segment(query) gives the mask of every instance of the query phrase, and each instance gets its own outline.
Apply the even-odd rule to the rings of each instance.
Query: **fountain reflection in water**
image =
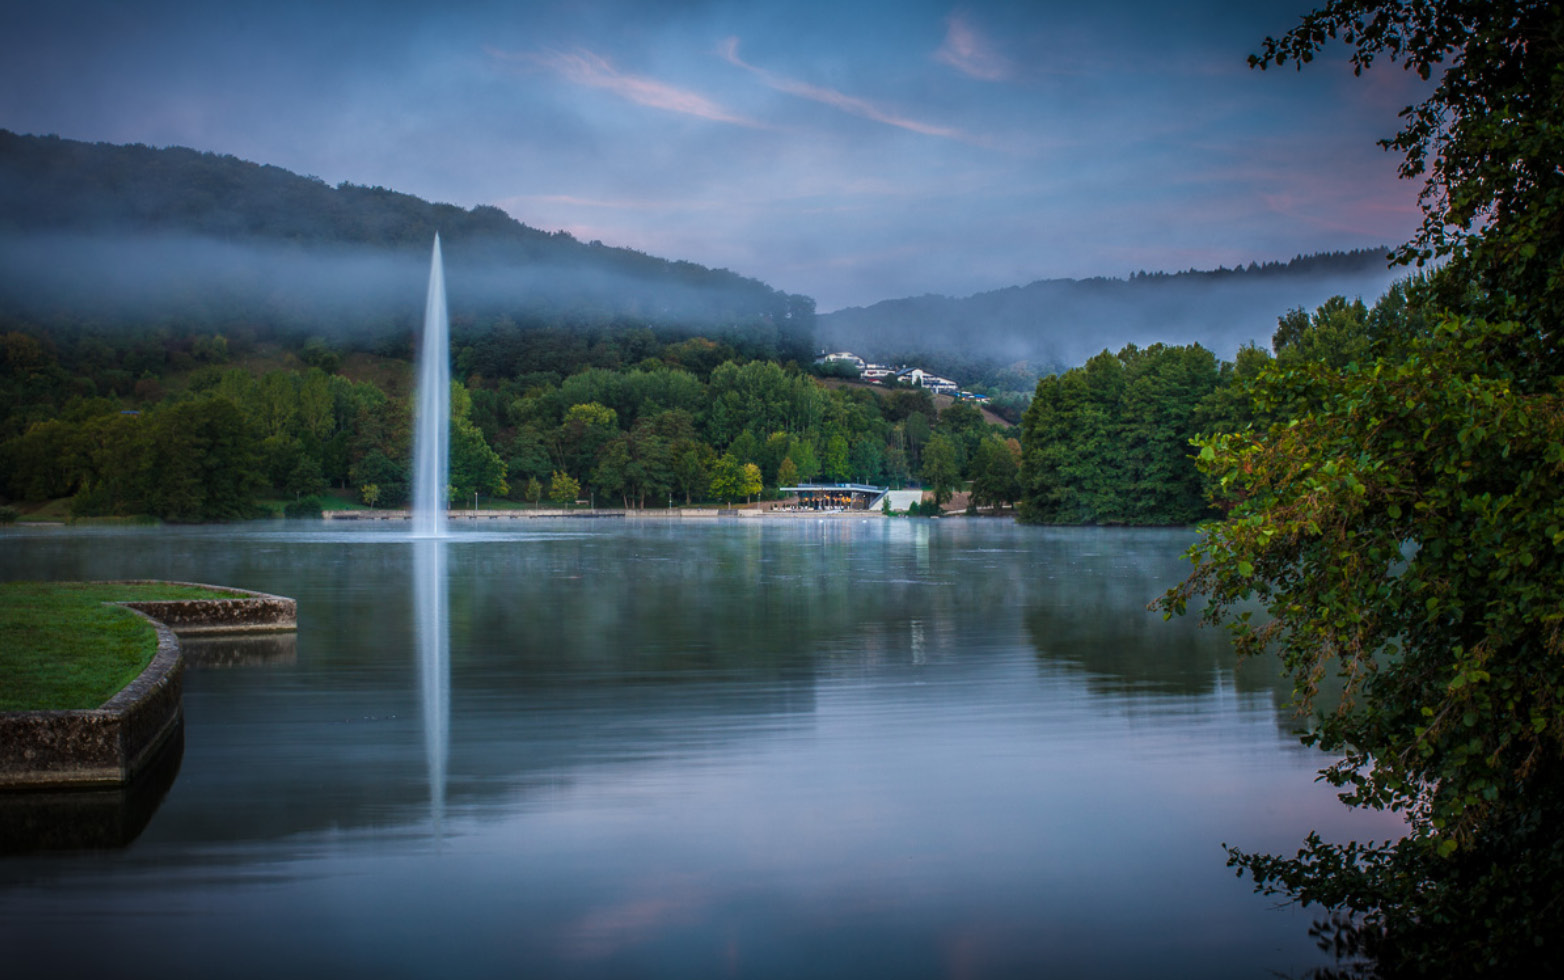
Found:
[[[414,593],[416,624],[419,647],[419,673],[426,761],[430,791],[431,818],[436,838],[440,837],[445,807],[446,770],[449,751],[450,654],[448,585],[445,542],[435,539],[414,540]]]
[[[448,319],[439,235],[434,239],[420,359],[414,452],[413,503],[413,592],[419,650],[419,672],[432,823],[437,840],[441,833],[445,803],[446,768],[449,751],[449,690],[450,676],[447,568],[446,564],[447,502],[450,391]]]

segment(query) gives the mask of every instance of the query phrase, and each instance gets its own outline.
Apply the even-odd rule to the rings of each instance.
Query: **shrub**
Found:
[[[323,517],[323,504],[317,497],[307,496],[295,501],[284,504],[283,513],[286,518],[318,519]]]

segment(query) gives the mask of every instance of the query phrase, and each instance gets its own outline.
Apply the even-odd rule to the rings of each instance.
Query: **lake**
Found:
[[[993,520],[530,520],[505,531],[457,526],[446,543],[410,542],[401,528],[286,523],[184,528],[18,528],[0,532],[0,579],[172,578],[274,592],[298,599],[297,637],[191,647],[178,775],[140,834],[125,848],[0,857],[0,944],[8,964],[57,975],[481,977],[1264,977],[1300,974],[1327,961],[1306,933],[1314,911],[1278,907],[1225,867],[1222,844],[1292,853],[1311,828],[1330,838],[1393,836],[1395,819],[1349,811],[1314,777],[1326,758],[1297,744],[1276,668],[1257,662],[1237,667],[1224,633],[1145,611],[1145,603],[1184,576],[1192,531],[1024,528]]]

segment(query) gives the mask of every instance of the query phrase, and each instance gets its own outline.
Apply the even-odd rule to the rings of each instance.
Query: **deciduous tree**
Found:
[[[951,499],[959,481],[960,475],[955,448],[945,435],[936,433],[930,439],[923,452],[922,480],[932,490],[936,506],[942,506]]]
[[[1325,773],[1351,803],[1405,813],[1406,837],[1388,844],[1327,842],[1312,834],[1295,858],[1230,852],[1261,888],[1353,913],[1385,976],[1555,976],[1564,965],[1564,835],[1564,555],[1564,514],[1557,489],[1564,470],[1564,384],[1557,360],[1564,282],[1564,7],[1541,0],[1332,0],[1251,60],[1258,65],[1306,62],[1336,38],[1347,42],[1360,72],[1384,56],[1437,83],[1386,145],[1403,153],[1402,175],[1425,178],[1422,231],[1397,253],[1405,260],[1447,259],[1431,283],[1450,315],[1429,324],[1406,321],[1397,347],[1340,367],[1318,361],[1267,365],[1252,386],[1259,419],[1284,408],[1283,421],[1205,440],[1200,457],[1235,507],[1191,552],[1197,569],[1161,603],[1172,612],[1198,597],[1209,601],[1204,616],[1232,626],[1241,652],[1279,651],[1305,708],[1332,674],[1344,690],[1339,707],[1322,714],[1306,739],[1340,757]]]

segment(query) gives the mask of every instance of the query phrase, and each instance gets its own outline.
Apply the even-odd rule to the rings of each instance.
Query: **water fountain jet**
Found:
[[[449,327],[440,239],[436,233],[433,245],[423,333],[419,363],[418,396],[415,418],[412,529],[415,537],[443,537],[447,532],[447,503],[449,464],[450,389],[449,344]]]

